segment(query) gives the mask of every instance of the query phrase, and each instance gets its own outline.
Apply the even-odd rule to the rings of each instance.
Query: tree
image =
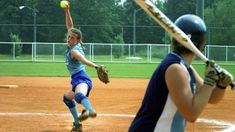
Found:
[[[11,42],[15,42],[13,45],[12,50],[11,48],[11,53],[15,55],[15,57],[20,56],[22,52],[23,45],[21,44],[21,40],[18,34],[15,34],[11,33],[9,37],[10,37],[11,41]]]
[[[9,0],[0,2],[0,16],[1,20],[0,24],[9,24],[7,25],[0,25],[0,34],[1,36],[0,41],[10,41],[8,36],[11,30],[20,35],[23,41],[28,42],[26,41],[33,42],[33,12],[29,8],[25,8],[21,10],[18,7],[23,5],[37,10],[37,18],[36,22],[37,26],[37,42],[63,42],[64,37],[66,30],[63,10],[59,6],[60,1],[46,0],[27,0],[23,1],[17,0]],[[121,6],[117,3],[121,1],[119,0],[78,0],[80,1],[71,0],[71,13],[74,19],[75,26],[79,28],[83,31],[84,35],[84,42],[100,42],[111,43],[113,40],[113,38],[122,32],[120,25],[121,25],[120,18]]]
[[[120,7],[122,5],[118,5],[116,0],[81,0],[79,1],[74,1],[71,6],[72,13],[76,26],[80,28],[82,31],[84,35],[84,42],[107,43],[111,43],[116,35],[121,33],[120,23],[121,24],[119,17],[119,12],[121,12]],[[73,6],[73,5],[77,5],[78,6]]]
[[[17,23],[20,21],[20,13],[16,11],[19,10],[18,7],[22,2],[23,1],[8,0],[6,1],[1,1],[0,4],[0,20],[1,18],[0,24],[4,24]],[[15,26],[5,25],[0,27],[0,41],[10,41],[9,36],[11,32],[16,32],[14,33],[20,34],[20,27]]]
[[[210,38],[209,39],[209,43],[212,44],[230,45],[234,45],[235,41],[234,35],[235,33],[235,17],[232,16],[235,14],[235,8],[234,10],[235,5],[235,1],[233,0],[220,0],[213,3],[213,5],[209,7],[205,10],[205,20],[207,24],[208,29],[209,29],[208,33]]]
[[[121,58],[119,57],[123,56],[124,52],[124,48],[123,45],[113,45],[113,54],[114,58]],[[114,42],[112,43],[117,44],[124,44],[124,41],[122,35],[120,35],[122,34],[118,35],[114,38]]]
[[[122,15],[122,20],[126,26],[125,25],[124,35],[124,39],[126,43],[134,43],[134,28],[134,21],[136,21],[136,38],[135,36],[137,45],[138,44],[145,43],[164,43],[162,38],[164,37],[164,31],[163,29],[159,27],[159,25],[154,22],[152,18],[151,18],[132,0],[127,0],[123,7],[124,13],[123,17]],[[163,9],[163,4],[160,0],[159,3],[157,5],[162,11]],[[134,18],[134,13],[136,10],[136,20],[132,19]]]
[[[174,21],[179,17],[182,15],[187,14],[196,14],[196,0],[167,0],[167,2],[165,4],[166,11],[166,15],[173,21]]]
[[[207,7],[211,7],[214,3],[215,2],[218,0],[204,0],[204,6],[205,10]]]

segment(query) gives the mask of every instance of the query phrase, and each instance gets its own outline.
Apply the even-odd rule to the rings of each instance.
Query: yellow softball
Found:
[[[62,0],[60,3],[60,7],[63,8],[67,8],[68,5],[68,1],[64,0]]]

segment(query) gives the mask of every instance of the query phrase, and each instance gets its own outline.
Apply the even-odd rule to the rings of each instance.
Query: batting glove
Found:
[[[206,67],[205,71],[205,75],[204,84],[211,86],[211,87],[215,88],[219,79],[219,71],[221,71],[221,67],[212,60],[213,61],[208,61]]]
[[[219,79],[217,85],[218,88],[222,89],[226,89],[228,85],[229,86],[233,81],[233,75],[230,74],[227,70],[222,68],[221,72],[219,74]]]

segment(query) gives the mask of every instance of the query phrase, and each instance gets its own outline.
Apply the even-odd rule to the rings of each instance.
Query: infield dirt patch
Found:
[[[68,132],[71,128],[73,121],[66,106],[62,101],[64,92],[70,89],[70,77],[0,77],[0,85],[18,85],[19,88],[0,89],[0,132]],[[148,83],[148,79],[117,79],[111,78],[111,83],[107,84],[108,85],[102,83],[96,78],[92,78],[94,87],[90,94],[90,98],[91,102],[98,113],[98,117],[94,119],[89,119],[83,122],[84,130],[86,132],[127,132],[129,126],[140,105],[145,92],[145,89]],[[234,125],[235,125],[235,93],[230,90],[227,90],[224,100],[217,105],[208,105],[200,117],[202,120],[196,123],[188,123],[187,130],[189,132],[205,132],[225,130],[230,129],[235,131]],[[79,112],[82,110],[82,106],[78,105]],[[221,125],[216,124],[217,120]]]

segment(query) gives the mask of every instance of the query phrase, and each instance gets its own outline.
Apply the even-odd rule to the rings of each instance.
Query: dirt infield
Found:
[[[63,78],[65,77],[0,77],[0,85],[18,85],[18,88],[0,88],[0,132],[68,132],[71,128],[72,122],[72,118],[62,100],[63,95],[70,87],[70,81],[69,77]],[[90,95],[90,99],[94,107],[98,113],[98,117],[94,119],[89,119],[83,122],[84,130],[86,132],[126,132],[133,118],[141,103],[148,81],[147,79],[111,79],[111,83],[107,85],[101,83],[95,78],[93,78],[94,88]],[[201,116],[197,123],[188,123],[187,130],[189,132],[208,132],[217,131],[230,132],[235,131],[235,91],[227,90],[225,98],[222,102],[217,105],[208,105]],[[78,105],[79,110],[82,109],[81,105]]]

